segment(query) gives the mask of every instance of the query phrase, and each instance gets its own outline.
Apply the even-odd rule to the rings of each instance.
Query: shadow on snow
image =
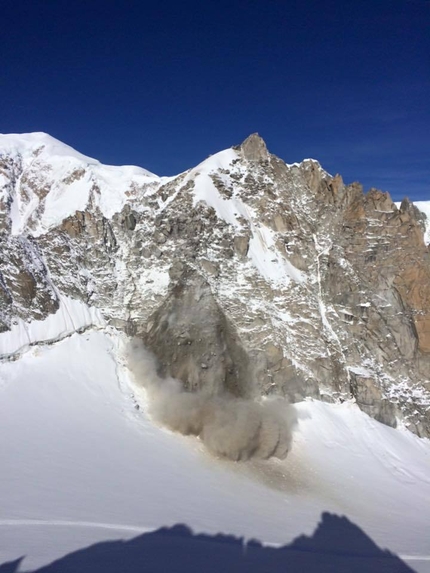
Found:
[[[176,525],[170,528],[165,527],[153,532],[146,533],[127,541],[105,541],[72,553],[31,573],[190,573],[194,572],[209,573],[293,573],[297,572],[316,573],[413,573],[412,569],[393,553],[381,549],[357,526],[350,522],[347,518],[324,512],[320,522],[312,536],[301,535],[290,544],[282,547],[267,547],[256,541],[248,541],[228,535],[194,534],[186,525]],[[17,573],[23,558],[0,565],[0,573]]]

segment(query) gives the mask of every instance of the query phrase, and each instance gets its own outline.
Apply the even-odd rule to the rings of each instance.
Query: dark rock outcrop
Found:
[[[206,390],[212,394],[217,394],[226,391],[236,396],[249,397],[255,390],[249,358],[234,328],[218,305],[206,280],[196,272],[187,267],[178,282],[174,284],[165,300],[149,319],[146,329],[141,335],[146,345],[159,360],[161,376],[169,375],[182,380],[189,390]]]

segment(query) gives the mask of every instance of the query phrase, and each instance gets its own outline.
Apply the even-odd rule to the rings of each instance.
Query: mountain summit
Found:
[[[332,402],[354,400],[366,413],[392,427],[400,422],[421,436],[430,436],[430,258],[424,239],[425,217],[406,201],[398,208],[387,194],[372,188],[366,195],[359,184],[345,185],[340,175],[332,177],[313,159],[290,165],[270,153],[261,137],[253,133],[241,145],[213,155],[194,168],[175,177],[163,178],[135,166],[107,167],[44,134],[0,135],[0,229],[2,243],[0,277],[0,348],[3,358],[14,356],[25,344],[35,344],[43,339],[34,325],[64,312],[66,300],[100,314],[105,323],[141,338],[157,357],[161,374],[179,378],[189,390],[205,388],[212,393],[229,392],[237,396],[284,395],[294,402],[309,397]]]
[[[265,142],[257,133],[253,133],[239,146],[245,158],[251,161],[259,161],[268,159],[269,154]]]

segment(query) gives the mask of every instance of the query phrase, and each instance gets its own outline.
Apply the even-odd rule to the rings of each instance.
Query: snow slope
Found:
[[[48,316],[45,320],[26,322],[18,317],[14,319],[10,331],[0,333],[0,359],[19,354],[26,350],[31,346],[37,343],[47,344],[60,340],[76,332],[85,330],[89,327],[103,326],[105,322],[99,310],[94,307],[89,307],[79,300],[59,294],[60,303],[57,312]]]
[[[11,156],[19,161],[22,173],[18,179],[12,194],[11,216],[13,235],[22,233],[31,217],[41,206],[43,207],[37,229],[33,229],[33,234],[37,236],[58,225],[66,218],[78,211],[84,211],[91,196],[105,217],[110,218],[123,207],[132,186],[141,186],[162,181],[159,177],[142,168],[134,166],[115,166],[105,165],[76,151],[71,147],[45,133],[30,133],[28,134],[0,134],[0,155]],[[0,173],[0,197],[2,184],[7,183],[7,178]],[[46,190],[46,197],[41,198],[36,190]]]
[[[128,374],[121,357],[122,339],[112,329],[75,334],[51,346],[32,347],[16,361],[0,363],[0,435],[8,438],[0,440],[0,563],[26,555],[21,569],[29,570],[100,540],[132,538],[141,532],[184,522],[196,532],[231,533],[275,544],[284,544],[301,534],[311,535],[323,511],[344,515],[360,527],[381,547],[397,553],[417,571],[430,571],[430,540],[428,534],[430,507],[430,444],[405,431],[393,430],[369,418],[352,403],[333,405],[315,402],[297,404],[300,419],[291,454],[285,461],[238,463],[220,461],[206,454],[198,440],[172,434],[153,425],[141,410],[136,409]]]
[[[298,269],[275,249],[275,232],[267,226],[260,223],[260,217],[251,206],[246,204],[235,192],[231,197],[222,196],[215,184],[213,179],[214,175],[228,185],[229,177],[222,173],[233,168],[235,162],[239,161],[240,153],[231,148],[213,155],[188,172],[184,182],[193,181],[195,185],[194,194],[194,206],[201,201],[214,209],[220,219],[239,230],[244,228],[242,220],[246,221],[252,234],[247,255],[255,268],[266,281],[279,285],[286,285],[292,280],[298,283],[304,283],[308,277]],[[246,176],[246,171],[236,166],[234,170],[236,175]]]

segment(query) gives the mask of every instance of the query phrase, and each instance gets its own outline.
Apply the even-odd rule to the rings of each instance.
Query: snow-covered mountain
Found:
[[[0,135],[0,225],[2,240],[0,290],[0,352],[11,357],[25,345],[37,342],[34,323],[59,313],[66,318],[68,303],[93,308],[83,322],[91,324],[96,311],[105,323],[142,338],[160,361],[162,373],[180,377],[189,387],[225,390],[244,396],[279,394],[296,401],[310,396],[332,402],[353,398],[366,413],[389,425],[405,424],[421,436],[429,435],[430,311],[430,256],[424,241],[425,215],[406,200],[398,208],[385,193],[373,189],[365,195],[358,184],[345,185],[339,175],[332,177],[314,159],[290,166],[268,152],[262,138],[253,134],[240,146],[213,155],[194,168],[175,177],[160,178],[138,167],[105,167],[46,134]]]
[[[395,205],[387,194],[372,189],[366,196],[358,184],[344,185],[340,176],[331,177],[314,159],[290,166],[268,152],[262,139],[254,134],[237,147],[218,153],[177,177],[161,178],[140,168],[104,166],[45,134],[0,135],[0,436],[0,564],[26,556],[20,570],[34,569],[99,541],[132,538],[162,526],[186,523],[195,533],[224,534],[257,539],[273,547],[289,544],[296,550],[334,525],[340,540],[358,526],[369,538],[369,544],[360,536],[352,546],[327,549],[324,559],[344,556],[358,570],[409,570],[406,565],[387,561],[386,547],[417,571],[430,571],[428,529],[430,506],[430,376],[430,268],[428,243],[428,203]],[[277,395],[294,402],[297,421],[288,458],[235,463],[209,454],[199,439],[174,434],[153,422],[148,395],[131,376],[126,348],[130,336],[136,336],[158,358],[160,380],[172,376],[199,395],[227,395],[261,404]],[[257,545],[245,544],[240,555],[250,555]],[[4,571],[17,571],[20,563],[13,561]],[[348,531],[342,514],[355,525]]]

